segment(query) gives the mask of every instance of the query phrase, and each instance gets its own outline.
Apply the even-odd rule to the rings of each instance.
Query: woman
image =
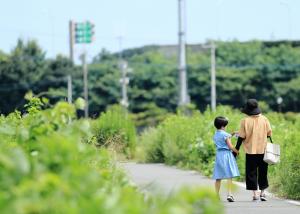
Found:
[[[267,137],[271,136],[272,132],[270,124],[267,118],[262,115],[256,99],[248,99],[244,108],[242,112],[248,115],[241,121],[239,133],[239,137],[237,143],[236,148],[238,151],[243,141],[244,150],[246,154],[246,190],[253,190],[253,200],[255,201],[260,199],[262,201],[267,201],[264,191],[268,186],[268,180],[267,176],[268,168],[268,164],[263,161],[264,153],[267,143]],[[259,198],[257,193],[258,187],[261,190]]]

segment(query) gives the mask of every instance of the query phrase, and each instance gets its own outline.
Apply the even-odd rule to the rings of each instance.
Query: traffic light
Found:
[[[94,29],[95,25],[91,22],[89,21],[85,21],[87,22],[75,23],[75,43],[79,44],[82,43],[92,43],[93,39],[94,41],[94,36],[95,32]]]

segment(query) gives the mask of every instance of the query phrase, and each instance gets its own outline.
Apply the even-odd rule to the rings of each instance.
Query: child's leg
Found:
[[[229,197],[231,194],[232,196],[232,180],[230,177],[227,181],[227,189]]]
[[[221,184],[221,179],[216,179],[215,184],[215,189],[217,194],[219,195],[220,188]]]

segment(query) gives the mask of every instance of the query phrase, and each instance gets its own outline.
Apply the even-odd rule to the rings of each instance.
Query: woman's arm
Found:
[[[237,143],[235,147],[236,150],[239,151],[241,145],[244,139],[245,138],[238,137]],[[233,153],[234,157],[238,156],[237,155],[237,154],[234,150]]]
[[[239,150],[241,145],[244,140],[244,138],[238,137],[237,143],[235,147],[238,151]]]

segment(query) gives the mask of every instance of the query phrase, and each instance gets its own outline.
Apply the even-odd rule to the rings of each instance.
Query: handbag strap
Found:
[[[272,138],[273,137],[269,136],[267,137],[269,138],[271,143],[273,143]]]

